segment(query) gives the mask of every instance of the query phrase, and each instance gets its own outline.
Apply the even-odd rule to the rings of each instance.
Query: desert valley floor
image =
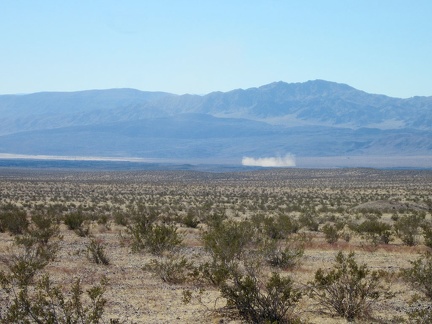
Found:
[[[106,300],[102,317],[103,322],[148,323],[233,323],[254,322],[232,300],[227,302],[228,288],[233,289],[236,279],[249,275],[257,280],[257,289],[265,296],[270,295],[265,284],[273,272],[283,278],[291,278],[292,288],[301,296],[285,314],[284,322],[297,320],[306,323],[346,323],[347,319],[331,309],[324,309],[322,300],[313,293],[314,281],[318,268],[327,273],[335,266],[336,255],[341,250],[346,257],[353,251],[355,261],[380,275],[380,298],[364,301],[371,304],[355,320],[360,323],[399,323],[405,321],[416,323],[415,310],[431,308],[431,302],[421,288],[404,279],[403,271],[412,267],[414,261],[425,256],[432,246],[432,170],[324,169],[274,169],[244,172],[216,173],[189,171],[105,171],[43,170],[0,168],[0,268],[3,277],[12,278],[13,263],[32,249],[18,239],[29,237],[39,229],[37,219],[51,219],[54,230],[46,243],[56,247],[46,265],[36,272],[29,282],[29,299],[36,293],[38,280],[47,274],[53,285],[59,286],[66,299],[70,298],[71,285],[79,278],[83,288],[83,304],[90,303],[85,291],[106,278],[108,283],[103,296]],[[2,321],[6,321],[8,309],[14,297],[4,286],[0,292]],[[223,263],[229,274],[224,277],[215,267]],[[11,279],[8,283],[17,293],[21,288]],[[235,268],[238,278],[228,272]],[[16,221],[20,216],[22,223]]]

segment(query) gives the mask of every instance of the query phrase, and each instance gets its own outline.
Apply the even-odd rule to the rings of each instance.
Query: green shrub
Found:
[[[429,223],[423,225],[423,231],[424,243],[427,247],[432,248],[432,226],[430,222],[427,222]]]
[[[206,262],[202,264],[198,267],[199,274],[201,278],[209,283],[214,286],[219,287],[227,280],[237,271],[238,263],[234,262],[230,262],[229,264],[224,263],[219,260],[214,259],[210,262]]]
[[[216,227],[220,225],[223,221],[227,219],[227,216],[224,210],[223,211],[217,210],[216,210],[211,213],[205,214],[205,216],[202,221],[210,227]]]
[[[64,222],[67,226],[69,230],[74,230],[74,231],[80,228],[83,224],[83,223],[86,219],[85,215],[80,211],[76,212],[73,212],[65,215],[64,218]]]
[[[250,222],[244,221],[240,222],[230,221],[224,222],[217,222],[205,232],[202,234],[202,238],[205,250],[210,253],[212,260],[201,265],[199,269],[202,277],[214,285],[219,286],[232,276],[237,270],[238,264],[246,251],[246,247],[252,243],[254,239],[254,233]]]
[[[432,323],[432,305],[427,305],[429,306],[420,307],[416,307],[413,309],[407,311],[408,316],[409,320],[409,323],[417,324]]]
[[[200,222],[194,210],[190,209],[189,208],[187,215],[182,218],[181,222],[186,226],[190,228],[197,228],[197,227]]]
[[[137,252],[144,250],[148,251],[153,254],[158,255],[162,254],[163,251],[170,251],[179,246],[182,242],[182,238],[177,231],[177,228],[172,224],[156,224],[156,214],[152,212],[148,214],[145,213],[134,215],[132,223],[128,225],[128,232],[133,240],[131,245],[132,251]]]
[[[31,219],[31,224],[27,230],[27,234],[32,237],[36,239],[39,243],[44,244],[48,244],[49,240],[52,238],[60,237],[60,232],[58,222],[55,216],[51,214],[43,213],[38,213],[33,215]]]
[[[402,275],[407,282],[416,289],[424,293],[427,298],[432,301],[432,253],[427,253],[420,257],[416,260],[411,262],[411,268],[402,271]]]
[[[46,266],[49,262],[54,260],[59,249],[58,240],[63,238],[59,234],[58,225],[53,220],[51,216],[43,214],[33,218],[31,225],[23,235],[17,235],[15,238],[15,253],[5,260],[5,262],[15,280],[21,285],[27,285],[31,283],[35,274]]]
[[[381,284],[381,274],[375,271],[370,271],[365,264],[359,265],[355,261],[353,251],[347,257],[340,251],[336,257],[336,262],[332,270],[326,272],[320,268],[316,271],[314,281],[309,283],[311,297],[317,300],[323,311],[338,315],[352,321],[359,318],[368,316],[371,310],[372,305],[381,297],[388,297],[386,290]]]
[[[28,286],[14,287],[13,280],[5,275],[0,277],[3,291],[7,293],[0,307],[0,323],[58,323],[62,324],[77,323],[90,323],[95,324],[101,322],[107,300],[103,296],[107,285],[107,281],[104,277],[99,284],[92,287],[87,290],[87,299],[83,299],[83,292],[80,279],[77,279],[71,287],[70,295],[63,293],[63,287],[53,285],[48,276],[44,275],[36,284],[34,288],[30,290]]]
[[[100,285],[95,285],[87,290],[88,298],[84,300],[80,280],[76,280],[72,286],[70,293],[64,293],[64,287],[54,285],[47,275],[39,274],[50,261],[54,260],[58,247],[57,243],[52,241],[53,236],[59,238],[55,231],[48,230],[53,224],[44,217],[34,219],[36,226],[23,236],[16,237],[15,253],[5,258],[5,263],[9,272],[0,271],[0,323],[97,323],[101,321],[106,301],[102,296],[108,281],[102,279]],[[47,230],[44,235],[39,235],[39,230]],[[51,233],[48,238],[46,233]]]
[[[206,232],[202,234],[202,238],[206,251],[210,252],[212,258],[225,264],[228,264],[236,259],[238,260],[244,252],[247,245],[253,241],[253,230],[250,223],[245,221],[242,222],[229,221],[218,223],[214,226],[209,228]]]
[[[29,225],[29,221],[27,219],[27,214],[23,211],[16,207],[12,207],[4,211],[0,211],[0,232],[4,232],[8,231],[13,235],[17,235],[21,234],[25,232]]]
[[[306,228],[311,231],[318,231],[319,227],[318,216],[316,213],[305,212],[307,213],[303,213],[300,215],[298,220],[301,226]]]
[[[153,259],[150,263],[146,265],[143,269],[149,271],[153,273],[160,278],[165,282],[172,284],[180,284],[185,282],[189,279],[197,276],[198,275],[197,271],[191,262],[186,259],[185,256],[171,255],[166,256],[166,257],[158,259]]]
[[[264,242],[263,250],[263,254],[265,259],[267,263],[273,267],[281,268],[285,270],[294,268],[299,264],[302,257],[304,253],[304,248],[305,240],[300,236],[294,236],[286,239],[284,243],[279,242],[275,240],[269,240]]]
[[[71,213],[65,215],[64,220],[65,225],[67,225],[69,229],[74,231],[77,235],[81,237],[85,237],[89,236],[90,232],[90,228],[88,223],[89,221],[87,217],[80,211]]]
[[[126,214],[122,212],[116,212],[114,215],[114,220],[115,224],[123,226],[127,226],[129,222]]]
[[[35,246],[31,246],[24,249],[21,249],[4,262],[9,269],[10,275],[10,279],[14,281],[18,286],[23,287],[31,284],[36,274],[45,267],[48,263],[54,259],[55,253],[49,253],[45,250],[41,250]],[[5,273],[0,273],[0,277],[5,278]]]
[[[182,243],[182,238],[177,231],[177,228],[172,224],[169,225],[165,224],[157,224],[152,227],[151,231],[148,232],[145,237],[145,241],[146,247],[152,254],[159,255],[164,251],[171,251]]]
[[[394,227],[397,236],[406,244],[410,246],[416,245],[418,242],[419,229],[423,223],[425,218],[425,214],[414,214],[410,215],[406,215],[402,216],[395,222]]]
[[[366,220],[359,225],[352,228],[355,231],[361,235],[365,239],[375,245],[381,243],[388,244],[391,239],[391,225],[381,222],[377,220]]]
[[[273,273],[266,283],[260,282],[255,275],[249,274],[235,277],[232,283],[228,284],[222,284],[221,291],[222,296],[227,299],[227,304],[235,307],[239,313],[247,322],[254,323],[296,323],[300,321],[294,316],[293,311],[296,305],[302,296],[301,292],[293,287],[293,281],[289,278],[283,278],[278,273]]]
[[[87,246],[87,255],[90,260],[97,264],[109,265],[110,262],[108,257],[107,257],[103,243],[99,240],[92,238],[90,242]]]
[[[104,214],[101,214],[97,219],[97,223],[101,225],[105,225],[108,229],[109,226],[108,225],[109,218],[108,215]]]
[[[298,222],[292,219],[286,215],[280,215],[277,217],[265,217],[263,220],[264,230],[267,236],[273,239],[282,239],[286,238],[290,234],[295,233],[299,230],[299,226]]]
[[[401,271],[402,277],[415,289],[422,292],[425,296],[427,305],[414,307],[414,309],[408,311],[408,315],[411,323],[417,323],[419,324],[432,322],[432,255],[430,252],[421,256],[416,260],[411,262],[411,267]]]
[[[323,234],[324,233],[326,241],[331,244],[333,244],[337,242],[340,236],[340,235],[335,226],[330,224],[325,224],[322,229]]]

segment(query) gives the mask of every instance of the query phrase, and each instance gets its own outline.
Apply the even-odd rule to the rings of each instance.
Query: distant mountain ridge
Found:
[[[299,156],[374,155],[432,155],[432,97],[394,98],[383,95],[369,94],[344,84],[320,80],[301,83],[276,82],[255,88],[234,90],[227,92],[213,92],[206,95],[178,95],[162,92],[148,92],[130,89],[93,90],[74,92],[46,92],[24,95],[0,95],[0,153],[68,155],[130,156],[156,158],[228,158],[241,159],[243,155],[258,156],[292,153]]]

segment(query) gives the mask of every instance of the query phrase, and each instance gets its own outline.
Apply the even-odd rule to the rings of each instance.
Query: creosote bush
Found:
[[[374,245],[376,245],[380,243],[387,244],[391,241],[391,236],[392,234],[390,225],[375,219],[370,220],[366,220],[358,225],[351,225],[351,229],[358,233],[365,239],[370,242]]]
[[[0,308],[0,323],[59,323],[64,324],[77,323],[86,323],[93,324],[100,323],[102,318],[107,300],[103,296],[107,285],[107,281],[104,277],[99,284],[92,287],[87,290],[87,301],[84,297],[80,279],[75,280],[71,288],[70,295],[63,293],[64,287],[53,285],[47,274],[41,277],[32,288],[27,285],[16,287],[13,276],[8,276],[0,272],[0,281],[2,289],[6,294],[6,297],[1,297],[2,301]],[[114,319],[111,323],[115,323]]]
[[[132,222],[128,226],[128,232],[132,240],[132,246],[131,244],[132,251],[137,252],[144,250],[156,255],[160,255],[165,251],[171,251],[176,248],[179,247],[182,242],[182,236],[177,232],[177,228],[174,224],[156,223],[157,216],[154,211],[150,210],[149,212],[140,211],[134,215]]]
[[[250,223],[245,221],[240,222],[230,221],[218,223],[210,227],[207,231],[202,234],[202,238],[205,248],[211,255],[214,259],[223,263],[228,264],[236,259],[238,260],[244,252],[247,245],[251,244],[253,240],[253,230]]]
[[[189,209],[187,213],[181,220],[182,223],[186,226],[190,228],[197,228],[200,222],[199,219],[196,214],[196,211]]]
[[[372,306],[380,297],[391,297],[381,283],[382,274],[376,271],[370,271],[365,264],[358,265],[354,258],[355,254],[351,251],[347,256],[341,252],[336,255],[335,265],[331,270],[326,272],[320,268],[316,271],[314,281],[309,283],[311,297],[317,300],[319,305],[323,311],[338,315],[352,321],[358,318],[366,317],[370,316]]]
[[[429,222],[426,223],[422,225],[423,231],[424,243],[427,247],[432,248],[432,224]]]
[[[114,223],[118,225],[125,226],[127,226],[129,222],[128,221],[127,215],[125,213],[117,211],[117,212],[114,213]]]
[[[413,246],[418,244],[419,229],[423,224],[425,218],[425,214],[414,213],[410,215],[406,215],[402,216],[395,222],[394,227],[396,234],[406,245]]]
[[[54,260],[59,249],[58,242],[62,238],[59,234],[58,226],[51,215],[40,215],[32,219],[33,222],[28,227],[25,234],[16,236],[14,243],[15,253],[4,259],[4,261],[17,283],[21,286],[25,286],[31,283],[36,273],[45,267],[49,262]]]
[[[323,234],[324,233],[327,243],[333,244],[337,242],[340,236],[340,235],[337,229],[334,225],[329,224],[325,224],[322,229]]]
[[[251,224],[245,221],[240,222],[230,221],[215,222],[206,232],[202,233],[202,239],[205,249],[211,256],[211,261],[205,263],[200,266],[200,270],[204,278],[214,285],[218,286],[228,279],[232,273],[236,271],[239,262],[246,251],[246,247],[252,243],[253,239],[253,230]]]
[[[289,235],[298,231],[300,226],[297,221],[292,219],[288,216],[283,214],[276,217],[264,217],[263,222],[264,230],[267,236],[272,239],[284,239]]]
[[[305,236],[298,235],[296,236],[288,237],[285,241],[281,242],[277,240],[266,240],[263,244],[263,255],[267,263],[273,267],[281,268],[285,270],[294,268],[299,265],[301,259],[304,253],[304,247],[306,240]]]
[[[306,212],[301,214],[298,220],[299,224],[304,227],[311,231],[318,231],[319,227],[318,215],[316,213],[312,212]]]
[[[411,286],[424,294],[426,298],[427,305],[417,307],[407,312],[411,323],[430,323],[432,320],[432,254],[429,252],[419,257],[417,260],[411,262],[411,267],[401,271],[402,276]]]
[[[425,294],[425,295],[432,303],[432,253],[430,252],[423,255],[416,260],[411,262],[411,267],[408,269],[402,270],[402,276],[411,286]]]
[[[41,244],[48,244],[49,240],[56,237],[61,239],[58,221],[54,214],[48,213],[42,213],[40,212],[35,214],[31,218],[31,223],[29,227],[26,232],[27,232],[27,236],[31,236]]]
[[[92,238],[91,239],[87,246],[87,257],[93,262],[97,264],[109,265],[110,261],[107,255],[106,254],[104,244],[99,240]]]
[[[153,273],[165,282],[172,284],[180,284],[185,282],[190,279],[196,278],[198,275],[198,270],[194,266],[192,262],[186,259],[186,257],[182,255],[172,254],[168,254],[167,256],[152,260],[142,269]]]
[[[0,209],[0,232],[4,232],[8,231],[13,235],[17,235],[21,234],[25,232],[29,225],[29,221],[27,220],[27,216],[26,212],[15,206],[10,204],[7,204]]]
[[[74,231],[77,235],[81,237],[85,237],[89,235],[90,234],[90,230],[87,217],[80,211],[76,211],[78,212],[73,212],[66,215],[65,214],[64,221],[65,225],[67,225],[69,229]]]
[[[83,225],[83,223],[86,219],[85,215],[80,211],[76,212],[73,212],[69,213],[64,216],[64,222],[67,226],[69,230],[76,230]]]
[[[55,258],[59,246],[52,240],[59,239],[57,224],[53,220],[50,215],[39,215],[33,218],[33,222],[25,235],[15,237],[15,244],[18,252],[4,258],[9,272],[0,271],[0,323],[60,323],[64,324],[87,323],[97,324],[101,321],[106,301],[103,297],[108,281],[103,277],[100,284],[89,288],[87,292],[87,298],[84,297],[80,279],[75,280],[69,293],[64,293],[64,287],[54,285],[47,274],[40,273],[47,264]],[[110,322],[116,323],[116,319]]]
[[[235,275],[231,283],[224,283],[221,287],[221,295],[227,299],[228,305],[234,306],[242,317],[247,321],[251,323],[300,323],[299,319],[295,316],[293,312],[296,305],[301,298],[302,294],[300,290],[294,288],[291,278],[287,277],[282,277],[277,273],[272,273],[271,277],[264,283],[259,281],[256,275],[250,273],[243,275]]]

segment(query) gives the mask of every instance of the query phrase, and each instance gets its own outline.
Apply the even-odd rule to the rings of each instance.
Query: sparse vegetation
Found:
[[[17,322],[38,322],[27,316],[38,311],[40,321],[49,322],[48,304],[62,319],[81,311],[80,320],[90,322],[94,313],[100,322],[118,322],[117,318],[128,318],[130,322],[171,322],[186,323],[240,319],[247,322],[333,322],[335,315],[349,319],[364,318],[368,321],[421,323],[430,317],[430,299],[426,296],[428,254],[411,263],[414,254],[430,249],[432,213],[430,198],[432,171],[384,171],[368,169],[313,170],[283,169],[227,174],[184,172],[66,172],[0,171],[0,267],[3,285],[0,293],[3,323],[13,319],[8,307],[25,304],[31,308],[13,313]],[[343,292],[340,282],[353,293],[341,302],[337,311],[320,300],[330,287]],[[343,253],[334,264],[334,254],[340,251],[355,251],[355,256]],[[87,292],[93,287],[101,288],[93,301]],[[111,288],[104,283],[93,284],[106,275]],[[102,313],[94,309],[97,300],[101,301]],[[406,281],[396,280],[400,268]],[[397,292],[395,299],[381,300]],[[315,298],[303,298],[309,291]],[[308,281],[313,290],[306,289]]]

